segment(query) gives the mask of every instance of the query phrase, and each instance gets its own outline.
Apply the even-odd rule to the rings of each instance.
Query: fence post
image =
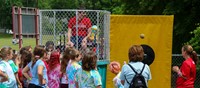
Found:
[[[14,40],[16,37],[15,30],[14,32],[15,26],[14,28],[15,20],[14,18],[15,14],[15,6],[12,6],[12,28],[13,36]]]
[[[35,12],[35,27],[36,39],[36,46],[40,43],[38,42],[39,40],[39,31],[37,30],[39,30],[38,26],[39,28],[38,23],[39,23],[38,20],[39,22],[38,18],[39,14],[38,13],[38,9],[36,7]]]
[[[22,46],[22,18],[21,9],[22,8],[18,7],[18,29],[19,43],[19,48],[23,47]]]

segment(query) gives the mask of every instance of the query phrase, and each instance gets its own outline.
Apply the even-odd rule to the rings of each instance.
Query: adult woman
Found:
[[[176,83],[176,88],[194,88],[194,83],[196,76],[196,65],[198,61],[197,57],[197,53],[194,51],[193,50],[192,46],[190,45],[184,45],[182,48],[182,55],[184,59],[185,57],[185,61],[182,64],[180,68],[180,70],[178,66],[173,66],[173,71],[177,73],[178,75],[178,77]]]
[[[151,73],[148,65],[145,64],[141,62],[143,60],[144,54],[143,48],[139,45],[134,45],[130,47],[129,50],[128,57],[129,55],[129,65],[125,64],[123,65],[120,77],[121,81],[121,82],[124,86],[124,88],[129,88],[131,82],[133,78],[136,74],[131,68],[130,66],[132,66],[135,70],[136,71],[138,72],[136,73],[140,73],[142,71],[142,76],[144,76],[146,84],[146,86],[148,86],[147,84],[147,80],[150,80],[151,78]],[[143,65],[144,66],[144,70],[143,67]],[[143,71],[141,70],[143,69]]]

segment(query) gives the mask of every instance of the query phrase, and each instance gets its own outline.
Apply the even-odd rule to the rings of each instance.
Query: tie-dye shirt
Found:
[[[80,69],[79,69],[76,74],[75,81],[78,82],[79,88],[96,88],[96,86],[102,85],[101,78],[101,77],[98,71],[96,70],[87,71]]]
[[[60,82],[60,65],[57,65],[55,68],[48,71],[48,87],[51,88],[59,88]]]
[[[68,86],[69,84],[69,88],[76,88],[75,83],[75,78],[74,80],[75,76],[75,75],[78,69],[82,68],[81,67],[77,62],[73,62],[69,63],[66,69],[66,73],[68,78],[68,84],[69,82]]]

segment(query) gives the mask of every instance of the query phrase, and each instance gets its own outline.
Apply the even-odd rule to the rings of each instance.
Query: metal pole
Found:
[[[39,20],[40,25],[39,28],[40,26],[40,31],[39,35],[41,36],[39,38],[40,42],[40,46],[42,43],[42,39],[43,41],[42,36],[42,11],[39,11],[40,16],[39,14],[40,22]]]
[[[78,11],[76,11],[76,47],[78,50],[78,39],[79,41],[78,36],[78,18],[79,20],[78,15]]]
[[[21,8],[18,7],[18,29],[19,43],[19,48],[23,47],[22,46],[22,19]]]
[[[14,27],[15,21],[15,6],[12,6],[12,28],[13,34],[13,38],[16,39],[16,35],[15,32],[16,32],[15,29],[15,25]]]
[[[96,39],[95,43],[97,44],[96,49],[97,58],[99,59],[99,53],[100,55],[99,50],[99,43],[100,45],[99,40],[99,36],[100,38],[99,34],[100,30],[99,25],[99,11],[97,11],[97,21],[96,26],[97,24],[97,28],[96,33],[97,31],[96,36],[96,37],[95,41]]]
[[[39,40],[39,35],[38,22],[39,21],[38,18],[39,14],[38,16],[38,9],[36,7],[35,12],[35,27],[36,39],[36,46],[40,43],[38,42]]]
[[[54,33],[53,31],[54,35],[53,33],[54,37],[53,42],[56,42],[56,15],[55,17],[56,13],[57,12],[53,11],[54,13],[54,23],[53,27],[54,31],[53,29]]]

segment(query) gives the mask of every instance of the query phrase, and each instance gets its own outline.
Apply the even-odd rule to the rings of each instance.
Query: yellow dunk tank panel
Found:
[[[172,48],[172,42],[173,18],[175,18],[171,15],[166,16],[156,15],[111,15],[110,26],[110,61],[116,61],[120,62],[122,68],[124,61],[128,62],[128,50],[131,45],[136,44],[144,44],[148,45],[154,50],[155,56],[154,62],[150,65],[150,68],[152,76],[152,80],[150,80],[148,84],[149,88],[171,88],[171,68]],[[112,80],[113,79],[115,75],[110,72],[107,67],[107,74],[106,87],[109,88],[114,88]],[[140,38],[140,34],[144,34],[144,38],[142,39]]]

